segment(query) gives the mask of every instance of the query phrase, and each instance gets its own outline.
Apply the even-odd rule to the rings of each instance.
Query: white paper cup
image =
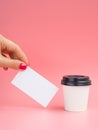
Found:
[[[88,100],[89,94],[89,90],[91,83],[91,81],[90,81],[88,76],[72,75],[67,75],[69,76],[64,76],[62,82],[63,89],[64,101],[64,109],[68,111],[83,111],[87,110]]]

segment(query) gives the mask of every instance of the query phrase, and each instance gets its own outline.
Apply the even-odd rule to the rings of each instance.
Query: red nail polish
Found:
[[[3,67],[3,68],[6,72],[8,69],[8,67]]]
[[[25,70],[27,67],[27,65],[23,63],[21,63],[19,67],[20,69]]]

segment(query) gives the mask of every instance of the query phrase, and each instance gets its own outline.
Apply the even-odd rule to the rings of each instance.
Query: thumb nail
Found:
[[[28,66],[24,63],[22,63],[19,65],[19,69],[25,70],[27,67]]]

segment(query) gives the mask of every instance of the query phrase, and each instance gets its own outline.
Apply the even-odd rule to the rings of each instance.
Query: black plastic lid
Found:
[[[88,76],[80,75],[67,75],[62,77],[64,78],[61,80],[61,84],[71,86],[84,86],[91,85],[91,81],[89,77]]]

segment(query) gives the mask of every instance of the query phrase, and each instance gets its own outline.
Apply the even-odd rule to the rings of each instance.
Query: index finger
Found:
[[[28,60],[25,54],[19,46],[15,43],[11,41],[4,37],[5,36],[0,35],[0,52],[2,53],[6,53],[13,57],[14,58],[15,56],[15,58],[20,60],[26,63],[27,64],[28,64]]]

